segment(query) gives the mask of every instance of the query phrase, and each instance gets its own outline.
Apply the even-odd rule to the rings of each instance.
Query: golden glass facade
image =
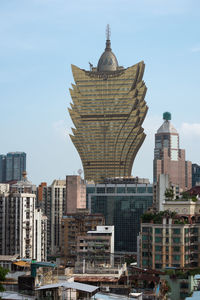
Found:
[[[72,129],[73,135],[70,136],[81,158],[84,170],[85,179],[99,183],[106,177],[119,177],[130,176],[134,159],[145,137],[142,126],[148,108],[144,99],[147,89],[142,79],[145,66],[143,60],[137,64],[125,69],[123,67],[113,66],[117,70],[107,71],[101,71],[101,66],[97,68],[93,68],[89,71],[84,70],[72,65],[72,70],[75,83],[70,91],[73,102],[69,111],[75,127]],[[107,47],[105,50],[105,59],[103,63],[112,64],[114,55],[111,51],[109,42],[107,40]]]

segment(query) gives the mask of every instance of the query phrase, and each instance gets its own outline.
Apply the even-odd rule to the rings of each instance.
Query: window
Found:
[[[117,193],[125,193],[125,187],[117,187]]]
[[[136,193],[136,187],[127,187],[127,193]]]
[[[115,193],[115,187],[107,187],[107,193]]]
[[[180,255],[173,255],[173,260],[176,261],[180,261]]]
[[[155,237],[155,242],[158,243],[162,243],[162,237]]]
[[[155,260],[157,261],[161,261],[162,259],[162,255],[158,254],[155,255]]]
[[[180,229],[179,228],[175,228],[174,230],[173,228],[173,234],[180,234]]]
[[[173,238],[173,243],[180,243],[180,238]]]
[[[176,252],[180,252],[180,247],[179,246],[175,246],[174,248],[173,246],[173,251]]]
[[[159,251],[158,252],[162,251],[162,246],[160,246],[156,245],[155,247],[155,251]]]
[[[162,229],[160,228],[155,228],[155,234],[162,234]]]

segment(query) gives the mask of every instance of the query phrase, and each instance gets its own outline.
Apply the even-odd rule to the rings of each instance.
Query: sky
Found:
[[[12,151],[23,151],[27,153],[27,166],[28,178],[35,184],[45,181],[50,185],[54,179],[64,179],[66,175],[75,175],[82,166],[79,156],[69,137],[73,125],[67,110],[71,101],[69,90],[73,81],[71,69],[71,63],[88,71],[90,61],[95,67],[105,47],[105,29],[109,22],[111,29],[111,45],[120,65],[126,68],[143,60],[145,64],[144,80],[148,89],[145,99],[149,108],[143,127],[147,136],[137,155],[133,166],[132,175],[152,179],[153,166],[154,135],[163,122],[162,117],[163,112],[168,111],[172,113],[172,122],[180,135],[180,147],[186,150],[186,159],[196,163],[200,164],[200,122],[199,114],[200,108],[200,0],[39,0],[0,0],[0,153],[4,154]]]

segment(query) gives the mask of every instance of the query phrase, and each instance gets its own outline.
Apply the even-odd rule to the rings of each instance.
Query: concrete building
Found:
[[[187,190],[187,189],[191,188],[192,182],[192,173],[191,162],[185,160],[185,150],[179,148],[179,135],[177,131],[171,123],[171,114],[167,112],[163,114],[164,122],[155,135],[154,164],[153,162],[154,170],[154,183],[157,184],[159,180],[159,176],[162,174],[169,174],[169,180],[173,185],[177,185],[183,191]]]
[[[106,179],[104,184],[87,184],[87,195],[88,209],[93,213],[101,213],[105,218],[105,224],[110,226],[114,225],[115,229],[115,251],[122,252],[137,252],[137,237],[140,231],[140,216],[152,206],[153,202],[153,185],[149,183],[149,179],[134,178],[131,177],[127,178],[114,178]]]
[[[22,152],[11,152],[4,155],[0,155],[0,182],[5,183],[5,182],[16,181],[20,181],[22,178],[22,174],[25,170],[26,172],[26,153]]]
[[[171,183],[169,179],[169,174],[160,174],[158,180],[157,184],[154,187],[154,194],[155,204],[154,206],[158,212],[164,210],[164,205],[166,198],[165,193],[168,189],[169,190],[173,191],[173,197],[171,198],[175,199],[180,196],[180,190],[179,186]]]
[[[66,180],[54,180],[50,186],[46,186],[44,183],[39,186],[37,203],[42,209],[44,213],[47,217],[47,247],[48,255],[54,255],[60,253],[61,235],[61,221],[66,208]]]
[[[70,90],[70,92],[73,102],[69,111],[71,117],[74,124],[73,133],[70,137],[78,152],[82,161],[84,172],[84,176],[86,180],[94,180],[94,182],[99,183],[106,177],[118,177],[131,176],[132,166],[137,153],[141,146],[146,136],[142,127],[148,108],[144,99],[147,89],[143,80],[142,80],[145,67],[144,62],[142,61],[128,68],[124,68],[118,65],[118,62],[114,54],[111,50],[111,45],[109,32],[109,28],[108,31],[105,50],[99,60],[97,67],[91,67],[90,71],[85,70],[72,65],[72,71],[75,83]]]
[[[77,261],[80,262],[84,262],[82,261],[89,262],[97,266],[101,265],[114,266],[114,226],[98,226],[97,225],[96,230],[88,231],[86,235],[78,236],[77,243]]]
[[[66,176],[66,209],[65,214],[68,214],[75,213],[80,209],[86,209],[86,185],[85,181],[80,177],[82,176],[71,175],[70,176]]]
[[[142,216],[141,231],[141,244],[140,253],[141,257],[140,261],[143,268],[163,269],[166,267],[187,268],[195,268],[200,267],[200,250],[199,246],[200,232],[200,201],[195,202],[190,199],[188,200],[184,199],[180,199],[177,201],[166,201],[164,204],[164,211],[157,213],[147,213]]]
[[[88,231],[95,230],[97,226],[106,224],[103,215],[99,214],[91,214],[90,215],[88,211],[81,211],[76,213],[70,214],[63,216],[62,221],[62,226],[61,228],[62,232],[61,247],[61,251],[62,263],[65,265],[74,265],[76,260],[77,260],[77,245],[78,237],[80,236],[84,236],[86,235]]]
[[[42,214],[41,210],[35,208],[35,201],[36,195],[30,191],[32,190],[31,183],[25,178],[20,182],[18,182],[17,187],[10,187],[10,191],[4,191],[0,193],[0,255],[12,255],[19,254],[20,258],[27,258],[40,260],[46,260],[46,232],[47,220]],[[27,188],[29,186],[29,191]]]

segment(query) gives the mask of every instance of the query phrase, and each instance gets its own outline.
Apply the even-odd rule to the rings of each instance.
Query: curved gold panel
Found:
[[[144,99],[147,89],[142,79],[145,66],[143,61],[126,69],[119,69],[118,71],[108,72],[86,71],[72,65],[72,71],[75,83],[70,90],[72,101],[71,108],[68,109],[75,127],[72,131],[73,135],[70,136],[81,158],[84,170],[85,179],[89,180],[93,180],[97,183],[102,181],[106,177],[113,177],[130,176],[134,160],[137,153],[145,138],[143,131],[142,124],[146,115],[148,108]]]

